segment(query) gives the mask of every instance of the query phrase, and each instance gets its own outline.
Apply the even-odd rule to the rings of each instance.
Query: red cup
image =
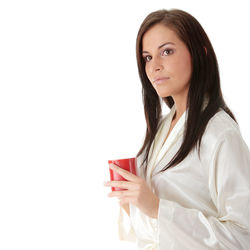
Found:
[[[126,158],[128,159],[113,160],[109,160],[108,163],[110,164],[112,163],[123,169],[128,171],[131,173],[136,175],[136,158]],[[110,174],[110,180],[113,181],[128,181],[116,172],[109,168]],[[115,191],[126,190],[121,188],[116,187],[112,187],[112,191]]]

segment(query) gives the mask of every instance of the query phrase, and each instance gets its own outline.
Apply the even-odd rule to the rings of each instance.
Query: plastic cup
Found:
[[[125,158],[127,159],[112,160],[108,160],[108,164],[110,164],[112,163],[123,169],[128,171],[131,173],[136,175],[136,158]],[[113,181],[128,181],[116,172],[109,168],[110,174],[110,180]],[[116,187],[111,187],[112,191],[115,191],[126,190],[121,188]]]

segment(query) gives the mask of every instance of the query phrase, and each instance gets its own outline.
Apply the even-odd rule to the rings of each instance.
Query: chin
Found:
[[[169,93],[161,93],[157,92],[158,96],[162,98],[165,98],[171,96],[171,94]]]
[[[162,98],[169,97],[167,96],[172,96],[173,92],[172,89],[165,86],[164,87],[162,86],[156,86],[155,88],[155,92],[156,91],[158,96]]]

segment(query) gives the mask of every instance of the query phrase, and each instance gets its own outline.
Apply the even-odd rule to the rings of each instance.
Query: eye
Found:
[[[171,49],[166,49],[163,51],[163,55],[166,55],[173,54],[173,50]]]
[[[152,58],[152,57],[148,55],[144,57],[144,61],[147,62],[149,62]]]

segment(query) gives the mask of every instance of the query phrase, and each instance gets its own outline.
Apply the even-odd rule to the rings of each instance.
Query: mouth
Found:
[[[163,77],[159,78],[155,79],[154,78],[153,83],[157,84],[161,84],[168,80],[169,79],[171,78],[168,77]]]

